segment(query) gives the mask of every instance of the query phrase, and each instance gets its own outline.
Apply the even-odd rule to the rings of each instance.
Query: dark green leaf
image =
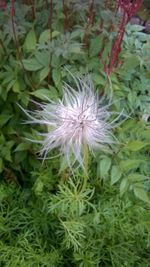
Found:
[[[141,141],[136,140],[138,141],[133,141],[129,142],[125,148],[126,148],[132,151],[136,151],[140,150],[146,146],[148,145],[148,143]]]
[[[43,66],[37,59],[33,58],[29,59],[25,59],[23,60],[24,68],[29,71],[36,71],[43,68]]]
[[[145,202],[149,203],[150,205],[150,200],[147,194],[147,192],[142,188],[137,186],[135,187],[134,188],[134,192],[135,196]]]
[[[127,191],[129,184],[128,180],[129,179],[126,178],[122,179],[120,186],[120,195],[123,196],[123,194]]]
[[[115,165],[112,167],[111,174],[111,183],[112,185],[116,183],[121,177],[122,173],[120,169],[116,166]]]
[[[31,29],[28,33],[25,39],[24,46],[23,44],[24,49],[28,51],[29,52],[35,49],[36,47],[36,37],[34,29]]]
[[[22,143],[20,144],[16,147],[15,152],[20,151],[28,150],[30,146],[30,144],[28,143]]]

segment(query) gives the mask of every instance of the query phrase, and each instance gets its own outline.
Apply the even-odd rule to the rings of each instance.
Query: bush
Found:
[[[132,266],[149,267],[149,259],[150,233],[148,207],[150,202],[149,197],[150,184],[149,179],[150,168],[149,161],[149,141],[150,137],[149,116],[149,103],[150,99],[149,86],[149,77],[150,65],[149,54],[150,36],[142,32],[144,27],[127,24],[120,54],[112,49],[116,39],[121,18],[120,14],[115,15],[115,1],[107,6],[105,1],[94,2],[80,1],[44,1],[40,0],[35,3],[31,1],[12,1],[8,2],[5,8],[0,10],[0,69],[0,106],[1,110],[0,119],[0,171],[1,175],[0,196],[1,213],[0,218],[0,267],[39,266],[64,266],[95,267],[102,266],[127,267]],[[117,144],[112,144],[111,153],[97,152],[95,157],[90,157],[89,170],[89,178],[85,188],[81,188],[83,180],[83,172],[78,168],[74,175],[66,168],[65,160],[55,157],[57,151],[49,153],[52,159],[41,162],[38,153],[40,146],[28,140],[40,140],[39,131],[46,131],[43,126],[31,125],[23,123],[28,119],[18,105],[28,110],[37,110],[37,102],[48,102],[48,98],[56,101],[62,97],[63,81],[73,85],[72,78],[70,72],[75,76],[89,74],[100,97],[105,97],[106,102],[113,98],[111,111],[117,114],[123,111],[126,116],[124,120],[120,122],[113,132],[117,139]],[[115,52],[115,64],[110,67],[113,52]]]

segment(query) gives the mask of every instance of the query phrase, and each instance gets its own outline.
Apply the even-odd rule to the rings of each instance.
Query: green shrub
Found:
[[[77,1],[69,0],[63,6],[61,1],[41,1],[24,1],[16,1],[14,14],[12,8],[13,1],[8,1],[6,10],[0,10],[0,127],[0,206],[1,210],[0,221],[0,267],[49,267],[65,266],[92,267],[96,266],[109,267],[149,267],[150,230],[149,213],[148,209],[150,185],[149,179],[150,167],[149,160],[150,156],[149,152],[150,128],[149,124],[150,104],[150,92],[149,88],[150,72],[149,47],[150,43],[150,36],[142,32],[143,27],[127,25],[118,65],[108,78],[103,65],[109,66],[110,53],[113,41],[117,33],[119,19],[114,13],[114,5],[109,9],[105,9],[103,1],[96,2],[96,6],[91,12],[94,16],[92,23],[88,23],[89,7],[86,1]],[[44,126],[34,126],[24,123],[27,119],[18,104],[29,110],[34,110],[36,106],[35,101],[45,101],[49,98],[55,101],[62,96],[63,81],[72,83],[68,70],[75,75],[89,73],[96,89],[100,96],[105,96],[106,101],[113,97],[112,111],[118,113],[122,112],[128,116],[114,131],[118,144],[113,144],[111,154],[96,152],[95,158],[90,158],[88,183],[86,188],[81,189],[83,177],[82,173],[79,169],[73,177],[65,167],[65,163],[58,157],[42,162],[38,157],[39,145],[28,141],[41,138],[37,135],[39,130],[44,131]],[[51,157],[56,155],[57,151],[51,153]]]

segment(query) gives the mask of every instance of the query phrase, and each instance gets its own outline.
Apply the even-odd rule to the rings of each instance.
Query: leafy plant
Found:
[[[131,266],[144,267],[149,267],[150,228],[149,221],[149,197],[150,187],[149,176],[150,170],[149,157],[150,131],[149,120],[150,112],[149,108],[150,96],[149,84],[150,74],[149,51],[150,37],[143,32],[143,27],[138,25],[124,25],[124,35],[117,51],[114,64],[110,64],[113,58],[111,52],[117,38],[120,22],[122,18],[120,13],[116,12],[116,1],[81,1],[42,1],[12,1],[7,2],[0,10],[0,125],[0,222],[0,266],[5,267],[70,266],[87,267],[102,266],[127,267]],[[57,102],[58,98],[62,98],[63,80],[74,87],[69,71],[75,76],[89,74],[99,96],[107,103],[111,100],[112,105],[108,105],[109,112],[118,114],[122,113],[127,117],[121,116],[117,126],[113,131],[116,141],[107,154],[101,151],[95,151],[95,157],[90,157],[89,170],[89,175],[86,187],[82,188],[83,175],[80,169],[76,170],[74,176],[66,167],[66,162],[56,157],[57,150],[50,154],[51,159],[43,162],[39,158],[39,145],[28,140],[42,140],[38,133],[48,131],[41,125],[31,125],[24,123],[28,119],[19,107],[18,102],[24,109],[31,110],[40,109],[36,102],[42,101],[47,102],[51,99]]]

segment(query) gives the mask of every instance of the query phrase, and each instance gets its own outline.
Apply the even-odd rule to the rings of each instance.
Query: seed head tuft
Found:
[[[77,86],[77,91],[69,85],[64,82],[63,93],[63,99],[56,102],[49,100],[49,103],[37,104],[40,106],[40,110],[37,110],[33,112],[29,111],[25,111],[29,118],[28,123],[35,123],[47,126],[47,133],[38,133],[43,136],[42,144],[42,148],[40,152],[44,159],[47,157],[48,152],[56,148],[59,148],[61,154],[65,156],[69,166],[71,166],[77,161],[82,168],[83,166],[83,149],[85,144],[89,149],[92,153],[96,149],[105,150],[107,146],[112,143],[112,137],[111,130],[114,126],[114,122],[116,119],[111,122],[110,123],[110,119],[113,113],[108,111],[108,107],[111,105],[103,106],[98,96],[98,92],[95,92],[91,81],[88,75],[87,77],[78,79],[74,78]],[[73,155],[73,161],[71,160]]]

